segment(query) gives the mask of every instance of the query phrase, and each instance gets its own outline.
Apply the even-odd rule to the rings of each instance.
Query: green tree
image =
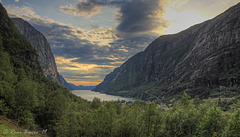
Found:
[[[235,112],[234,112],[228,122],[228,126],[226,127],[224,136],[229,137],[240,137],[240,109],[239,109]]]
[[[91,108],[96,109],[97,109],[101,106],[101,102],[99,98],[94,98],[91,103]]]
[[[156,103],[149,103],[148,105],[147,103],[144,111],[143,114],[141,121],[142,121],[142,125],[141,129],[142,133],[142,136],[154,137],[162,135],[161,134],[161,127],[163,123],[163,122],[160,109],[157,108],[155,104]]]
[[[0,36],[0,52],[3,51],[3,45],[2,40],[2,36]]]
[[[23,111],[24,110],[28,110],[32,111],[36,106],[38,106],[37,90],[37,84],[34,82],[27,79],[23,79],[22,81],[18,82],[15,88],[16,93],[15,94],[16,105],[19,112]]]
[[[48,99],[47,104],[47,111],[48,119],[55,120],[59,120],[62,116],[67,107],[67,99],[65,95],[63,93],[64,91],[63,90],[59,88],[60,89],[58,89],[52,93]]]
[[[206,137],[219,136],[221,135],[224,128],[224,119],[221,111],[215,106],[214,106],[210,108],[209,108],[208,112],[206,114],[203,118],[200,124],[199,125],[198,132],[198,136],[202,137]]]
[[[100,107],[97,111],[96,109],[94,116],[94,121],[93,125],[94,125],[93,127],[95,131],[95,136],[100,137],[106,137],[111,136],[111,123],[110,118],[111,120],[110,114],[105,106]]]
[[[16,77],[14,73],[13,72],[13,67],[10,61],[10,56],[6,53],[2,51],[0,51],[0,65],[1,63],[0,68],[0,81],[4,81],[8,83],[12,84],[16,82]]]
[[[165,136],[180,137],[189,137],[193,136],[196,132],[197,126],[199,123],[201,119],[201,118],[198,112],[193,108],[188,108],[186,109],[180,108],[178,109],[174,109],[169,111],[165,113],[165,121],[164,132]]]
[[[15,117],[14,117],[16,108],[16,104],[15,97],[16,97],[14,88],[11,87],[14,86],[10,83],[8,83],[4,81],[0,81],[0,98],[2,98],[4,102],[4,103],[9,109],[8,114],[11,118],[12,117],[17,118]]]
[[[30,129],[34,129],[36,127],[35,124],[35,117],[33,113],[29,110],[23,110],[25,111],[21,112],[21,116],[18,120],[19,125],[24,127],[25,128]]]
[[[196,134],[197,126],[199,124],[202,117],[202,108],[194,107],[193,108],[192,104],[189,99],[190,99],[190,96],[187,95],[185,91],[184,94],[180,99],[181,100],[176,101],[173,106],[169,111],[165,112],[165,115],[164,131],[165,136],[172,136],[177,137],[175,136],[182,137],[188,137],[192,136]]]
[[[0,115],[6,115],[8,112],[8,107],[7,107],[5,102],[3,101],[5,100],[0,99]]]
[[[190,100],[188,99],[192,98],[185,92],[184,93],[180,100],[179,100],[181,104],[181,106],[184,106],[185,107],[190,105]]]
[[[202,101],[201,100],[198,96],[195,96],[194,101],[193,99],[193,104],[196,108],[197,107],[204,102]]]
[[[47,100],[46,103],[45,116],[44,123],[46,123],[47,127],[44,128],[48,128],[48,130],[51,134],[51,136],[56,136],[57,133],[56,128],[57,130],[56,126],[65,113],[66,112],[67,104],[67,98],[65,94],[64,96],[64,90],[62,88],[58,88],[58,89],[52,92],[48,98],[45,99]]]
[[[137,137],[141,135],[141,121],[140,123],[142,116],[143,109],[139,104],[135,104],[135,102],[133,106],[129,105],[124,106],[121,113],[120,118],[119,120],[118,118],[118,129],[117,133],[119,133],[115,136],[127,137],[131,136],[132,137]]]

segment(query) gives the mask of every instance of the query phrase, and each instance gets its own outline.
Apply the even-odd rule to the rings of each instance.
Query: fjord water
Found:
[[[80,97],[89,101],[91,101],[95,98],[99,98],[102,101],[113,101],[122,100],[129,101],[133,101],[136,99],[132,98],[126,98],[118,96],[110,95],[105,94],[97,92],[94,92],[90,90],[73,90],[72,93],[75,94],[75,95]]]

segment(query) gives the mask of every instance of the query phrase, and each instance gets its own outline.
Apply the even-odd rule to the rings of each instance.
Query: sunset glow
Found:
[[[20,17],[27,21],[46,36],[50,44],[57,63],[59,73],[65,77],[68,82],[78,85],[97,85],[103,80],[105,76],[137,53],[144,50],[153,40],[162,35],[167,34],[172,34],[177,33],[199,23],[203,22],[216,16],[230,7],[236,4],[240,0],[201,0],[177,0],[173,1],[163,0],[122,0],[118,1],[114,0],[84,0],[44,0],[40,1],[28,0],[2,0],[3,5],[6,7],[8,12],[11,17]]]

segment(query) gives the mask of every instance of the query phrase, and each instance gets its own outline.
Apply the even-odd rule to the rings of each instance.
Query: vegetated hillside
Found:
[[[49,79],[60,84],[61,84],[59,74],[57,70],[57,66],[56,65],[54,56],[52,52],[49,44],[47,40],[43,34],[37,30],[27,22],[20,18],[12,18],[12,22],[13,21],[15,26],[19,31],[22,35],[24,35],[26,39],[30,42],[32,46],[37,52],[38,56],[38,60],[43,70],[43,74]]]
[[[91,137],[130,137],[134,136],[139,137],[162,136],[166,137],[179,136],[184,137],[191,136],[210,137],[214,136],[233,137],[240,137],[240,121],[239,117],[240,113],[240,107],[239,98],[227,103],[219,100],[218,106],[210,102],[205,103],[195,97],[194,101],[190,101],[190,97],[185,93],[180,100],[174,102],[171,108],[166,108],[162,109],[161,105],[157,105],[153,103],[148,103],[137,101],[133,104],[119,101],[113,102],[100,102],[100,100],[95,98],[92,102],[85,101],[70,93],[59,85],[45,78],[41,72],[40,66],[37,60],[36,52],[32,48],[30,44],[26,40],[14,27],[5,10],[0,3],[0,83],[0,136],[26,136],[18,133],[23,129],[30,131],[39,131],[38,128],[43,129],[45,135],[56,137],[76,137],[80,136]],[[17,125],[6,118],[7,117],[16,121]],[[223,113],[223,105],[228,111]],[[17,132],[8,131],[9,127]]]
[[[215,97],[219,95],[226,96],[234,96],[239,95],[240,91],[240,20],[240,3],[239,3],[213,19],[194,26],[186,30],[176,34],[170,35],[165,35],[161,36],[150,44],[144,51],[137,54],[124,63],[118,70],[114,76],[104,80],[103,83],[110,80],[109,84],[100,89],[98,88],[93,90],[111,94],[129,96],[144,99],[158,99],[171,98],[186,91],[192,96],[198,95],[203,98],[211,97]]]
[[[35,137],[47,137],[47,133],[46,135],[47,130],[39,129],[41,130],[33,131],[25,129],[22,128],[18,126],[17,122],[2,116],[0,116],[0,136],[3,137],[7,136],[7,137],[11,136],[18,137],[30,137],[34,136]]]
[[[35,49],[33,49],[31,45],[19,31],[15,28],[13,23],[8,16],[6,11],[0,3],[0,70],[0,114],[16,121],[17,121],[18,125],[26,129],[30,129],[32,130],[40,128],[44,129],[48,129],[48,135],[56,135],[56,125],[65,112],[69,112],[67,109],[69,104],[76,102],[84,104],[85,101],[70,93],[60,85],[51,81],[44,77],[43,72],[40,65],[38,61],[38,56]]]

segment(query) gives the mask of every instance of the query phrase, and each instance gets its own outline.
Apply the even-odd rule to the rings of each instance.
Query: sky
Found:
[[[213,18],[239,2],[239,0],[0,0],[7,10],[10,17],[20,17],[32,24],[35,28],[44,34],[51,46],[59,72],[65,78],[67,82],[77,85],[86,85],[84,86],[96,85],[103,81],[105,76],[123,63],[132,56],[139,52],[144,50],[152,41],[162,35],[177,33],[194,25]]]

